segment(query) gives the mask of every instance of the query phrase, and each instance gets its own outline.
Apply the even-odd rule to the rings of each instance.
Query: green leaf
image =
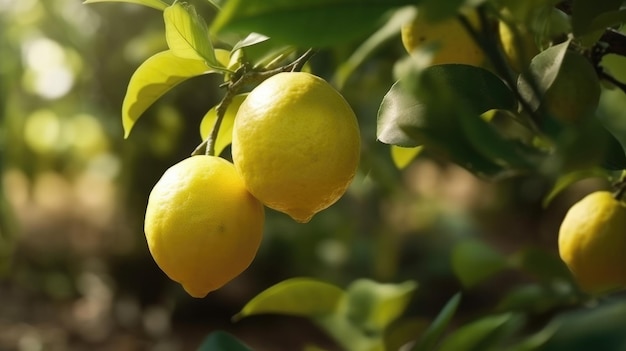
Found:
[[[529,77],[532,81],[520,75],[517,84],[519,92],[524,100],[528,103],[534,111],[539,108],[542,98],[541,94],[545,93],[552,85],[555,81],[558,75],[564,58],[570,43],[569,39],[568,41],[551,47],[543,51],[534,57],[531,61],[531,69],[533,73],[532,77]]]
[[[593,168],[595,169],[582,170],[571,172],[559,177],[548,194],[544,198],[542,201],[542,205],[545,209],[556,196],[571,185],[581,180],[593,177],[604,178],[608,178],[608,172],[604,170],[597,168]]]
[[[476,285],[484,280],[508,267],[508,264],[505,257],[487,245],[477,240],[463,240],[454,246],[451,257],[453,270],[463,285],[468,288]]]
[[[522,250],[521,250],[511,257],[511,263],[520,269],[536,277],[539,281],[547,284],[551,284],[555,281],[563,281],[573,283],[573,278],[568,268],[558,256],[541,249],[533,248],[527,248]]]
[[[236,95],[228,106],[225,114],[220,126],[217,139],[215,142],[215,154],[218,155],[232,142],[232,132],[235,119],[238,110],[248,94],[244,94]],[[211,132],[217,118],[216,107],[213,107],[206,113],[201,122],[200,127],[200,133],[202,140],[207,139]]]
[[[248,302],[238,314],[232,318],[236,320],[252,315],[271,313],[309,317],[312,317],[334,313],[338,305],[344,294],[343,290],[333,285],[318,280],[307,278],[293,278],[281,282],[263,291]]]
[[[379,141],[387,144],[405,147],[414,147],[421,145],[417,142],[402,129],[401,126],[412,125],[421,126],[425,107],[419,100],[402,87],[400,81],[394,83],[383,99],[378,111],[377,124],[377,137]]]
[[[415,6],[405,6],[395,11],[388,21],[357,48],[348,59],[339,66],[332,80],[340,91],[347,80],[352,74],[367,58],[391,39],[396,39],[402,26],[407,23],[415,16],[416,10]]]
[[[391,156],[395,166],[399,169],[403,169],[407,166],[422,152],[423,148],[422,146],[415,147],[411,148],[400,147],[395,145],[391,145],[390,152],[391,150]]]
[[[430,323],[426,318],[413,317],[411,318],[403,318],[395,321],[386,328],[383,336],[385,348],[387,350],[401,350],[403,346],[415,340],[415,336],[421,334],[426,331]]]
[[[594,21],[597,17],[607,12],[618,11],[622,4],[622,0],[605,0],[601,1],[589,0],[574,0],[572,7],[572,28],[575,36],[579,37],[590,33],[598,29],[598,28],[594,28]],[[600,28],[603,32],[605,28]]]
[[[130,80],[124,100],[122,108],[122,118],[123,126],[126,138],[139,117],[157,100],[172,88],[186,80],[193,77],[209,73],[216,72],[206,65],[203,61],[186,59],[175,56],[171,51],[165,51],[156,54],[144,61],[134,73]]]
[[[222,331],[215,331],[210,334],[206,337],[201,345],[197,351],[253,351],[241,342],[236,338],[230,334]]]
[[[248,0],[229,0],[213,22],[211,28],[211,33],[233,32],[244,34],[255,32],[266,35],[280,42],[301,47],[319,47],[346,43],[362,37],[376,29],[387,11],[414,2],[407,0],[302,0],[297,1],[285,0],[268,0],[264,1]]]
[[[461,294],[457,293],[449,300],[426,331],[422,334],[420,338],[412,349],[412,351],[429,351],[434,350],[435,345],[436,345],[445,331],[452,319],[460,303],[461,298]]]
[[[462,326],[453,333],[446,337],[438,350],[441,351],[478,351],[489,350],[500,341],[500,335],[507,323],[511,321],[514,315],[510,313],[506,313],[500,315],[488,316],[466,325]]]
[[[162,1],[158,0],[84,0],[84,4],[98,3],[103,2],[122,2],[142,5],[153,8],[159,10],[164,10],[170,5]]]
[[[220,64],[217,60],[210,40],[207,27],[202,17],[197,14],[193,6],[178,2],[164,10],[165,32],[166,39],[169,49],[177,56],[188,59],[205,60],[209,66],[216,68],[221,68]]]
[[[398,284],[383,284],[367,279],[358,279],[347,288],[346,295],[345,305],[347,317],[352,323],[369,332],[382,332],[389,324],[400,316],[404,311],[417,287],[416,283],[412,281],[408,281]]]

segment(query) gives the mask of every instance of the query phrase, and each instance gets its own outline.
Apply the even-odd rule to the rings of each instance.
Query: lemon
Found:
[[[565,217],[560,227],[558,243],[560,256],[569,268],[582,289],[590,293],[600,293],[626,286],[626,205],[614,198],[610,192],[604,191],[598,191],[588,195],[570,208]]]
[[[173,280],[181,284],[192,297],[203,297],[210,292],[219,288],[237,276],[249,266],[255,256],[261,241],[264,219],[264,212],[262,204],[247,192],[242,180],[231,163],[221,158],[212,156],[193,156],[174,165],[166,171],[154,187],[149,197],[145,218],[145,233],[149,249],[158,266]]]
[[[432,65],[457,63],[477,66],[481,66],[485,60],[485,56],[482,50],[457,18],[451,18],[437,22],[430,22],[422,15],[419,14],[409,23],[402,26],[401,33],[402,42],[405,48],[410,54],[423,47],[429,45],[436,45],[436,50],[431,62]],[[479,19],[476,12],[468,12],[467,17],[471,24],[476,28],[479,24]]]
[[[299,222],[308,222],[315,214],[336,202],[345,192],[355,175],[360,155],[360,136],[356,115],[342,96],[324,80],[311,74],[302,72],[286,72],[272,76],[253,89],[238,110],[233,131],[232,153],[234,165],[243,178],[247,188],[253,195],[268,207],[286,213]]]

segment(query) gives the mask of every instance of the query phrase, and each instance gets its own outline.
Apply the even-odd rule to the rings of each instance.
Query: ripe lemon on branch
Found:
[[[268,207],[286,213],[299,222],[308,222],[315,214],[336,202],[345,192],[355,175],[360,156],[360,135],[356,116],[346,100],[329,84],[319,77],[303,72],[283,72],[268,78],[251,91],[238,110],[233,129],[232,152],[234,164],[249,191]]]
[[[432,65],[443,64],[464,64],[476,66],[481,66],[485,60],[484,52],[471,36],[458,18],[451,18],[436,22],[431,22],[422,14],[418,13],[412,21],[404,25],[401,30],[401,34],[402,42],[406,50],[411,54],[428,45],[435,45],[436,47],[431,63]],[[475,11],[467,12],[467,19],[474,28],[479,28],[479,19]]]
[[[202,155],[188,158],[174,165],[166,171],[154,187],[149,197],[145,218],[144,229],[149,249],[158,266],[173,280],[181,284],[192,297],[203,297],[208,293],[221,287],[244,271],[250,264],[255,256],[261,241],[264,219],[264,210],[262,204],[247,191],[242,180],[231,163],[219,157]]]
[[[569,268],[583,290],[593,294],[601,293],[620,288],[626,287],[626,204],[619,200],[615,199],[611,193],[606,191],[598,191],[588,195],[571,207],[567,213],[560,227],[558,244],[560,256]]]

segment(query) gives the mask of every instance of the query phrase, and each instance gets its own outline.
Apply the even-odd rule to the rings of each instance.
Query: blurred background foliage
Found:
[[[253,295],[290,276],[312,276],[343,287],[362,276],[383,282],[415,280],[420,284],[407,314],[432,319],[453,293],[465,288],[458,321],[496,310],[525,310],[538,325],[572,303],[569,282],[557,274],[542,274],[546,266],[560,268],[555,249],[558,226],[567,208],[589,191],[608,186],[602,180],[581,181],[560,195],[544,210],[540,202],[553,184],[537,176],[520,177],[496,183],[486,183],[457,166],[422,155],[401,171],[393,165],[389,146],[376,142],[376,115],[380,101],[393,82],[392,67],[405,54],[398,36],[365,62],[346,83],[342,92],[358,114],[363,138],[361,170],[346,196],[330,209],[317,215],[308,225],[297,224],[284,215],[268,210],[264,241],[254,264],[238,279],[201,301],[190,298],[160,271],[148,253],[143,234],[143,215],[149,191],[167,167],[188,156],[200,141],[198,126],[205,112],[220,100],[217,78],[210,75],[192,79],[166,95],[147,111],[128,139],[124,141],[119,111],[130,75],[144,59],[165,48],[162,17],[156,10],[128,4],[83,5],[80,0],[0,0],[0,163],[2,179],[0,234],[0,350],[193,350],[207,333],[217,329],[226,329],[259,350],[296,350],[311,340],[332,350],[332,341],[307,321],[293,317],[257,316],[233,324],[228,321]],[[321,51],[311,60],[311,69],[328,80],[357,46]],[[498,258],[488,280],[477,277],[458,280],[456,273],[477,256]],[[199,2],[199,10],[211,15],[209,6]]]

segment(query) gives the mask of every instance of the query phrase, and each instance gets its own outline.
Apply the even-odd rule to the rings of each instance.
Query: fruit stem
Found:
[[[196,155],[205,154],[213,157],[215,153],[215,144],[219,131],[221,125],[227,109],[235,95],[237,95],[243,87],[250,85],[256,85],[269,78],[279,73],[300,71],[308,60],[315,54],[315,50],[309,48],[305,53],[289,64],[273,69],[262,71],[257,71],[251,68],[250,63],[245,63],[235,72],[227,83],[222,85],[228,89],[223,97],[216,107],[216,120],[208,138],[201,143],[191,154]]]
[[[613,197],[618,201],[622,201],[622,200],[625,194],[626,196],[626,170],[623,170],[619,180],[613,184],[613,187],[617,190],[613,193]]]

